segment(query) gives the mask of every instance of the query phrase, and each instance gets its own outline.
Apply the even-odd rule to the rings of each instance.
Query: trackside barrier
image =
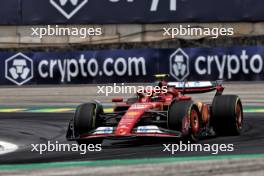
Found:
[[[145,49],[123,50],[115,50],[63,52],[52,52],[48,53],[44,52],[15,53],[11,52],[0,52],[0,85],[48,84],[85,84],[106,83],[143,82],[154,81],[153,75],[159,73],[169,73],[171,81],[198,80],[216,80],[220,79],[234,81],[264,80],[264,46],[258,47],[241,47],[219,48],[185,48],[163,49]]]
[[[231,0],[204,0],[200,1],[194,0],[116,0],[9,0],[1,4],[0,9],[0,24],[22,24],[26,25],[35,24],[89,24],[93,23],[97,24],[114,23],[147,23],[196,22],[219,22],[242,21],[249,21],[253,22],[258,21],[263,21],[264,17],[263,8],[264,4],[263,0]]]

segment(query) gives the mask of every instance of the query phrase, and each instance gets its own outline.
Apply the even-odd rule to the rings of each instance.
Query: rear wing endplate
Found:
[[[177,82],[168,82],[168,87],[172,87],[176,88],[179,92],[186,93],[203,93],[210,92],[215,90],[223,92],[223,88],[224,89],[222,86],[223,81],[219,80],[221,81],[195,81]]]

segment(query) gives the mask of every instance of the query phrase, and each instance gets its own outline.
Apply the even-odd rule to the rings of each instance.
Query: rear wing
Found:
[[[200,93],[204,93],[214,91],[216,90],[217,92],[216,96],[217,95],[221,95],[224,89],[224,88],[222,85],[223,82],[221,81],[213,81],[215,82],[209,81],[189,81],[185,82],[168,82],[168,87],[173,87],[177,89],[178,91],[183,93],[184,94]]]

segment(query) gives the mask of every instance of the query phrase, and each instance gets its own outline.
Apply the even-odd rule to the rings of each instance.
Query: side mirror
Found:
[[[114,98],[113,97],[112,102],[123,102],[123,98]]]

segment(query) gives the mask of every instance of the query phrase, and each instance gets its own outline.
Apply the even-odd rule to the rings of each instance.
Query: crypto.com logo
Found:
[[[88,4],[88,0],[50,0],[50,3],[63,15],[68,19],[72,18],[87,2]]]
[[[189,56],[180,48],[174,52],[170,57],[170,74],[178,81],[184,81],[184,80],[189,74]]]
[[[9,58],[5,61],[5,77],[12,82],[20,86],[31,80],[33,77],[33,60],[25,55],[21,53],[19,53]]]

